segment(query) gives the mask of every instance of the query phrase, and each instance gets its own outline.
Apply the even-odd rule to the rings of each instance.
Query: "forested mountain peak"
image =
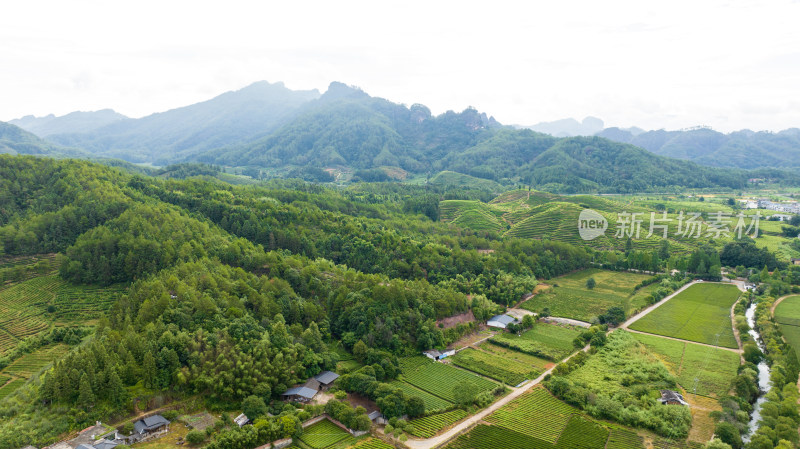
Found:
[[[304,103],[319,98],[318,90],[296,91],[289,89],[282,83],[271,83],[261,81],[238,90],[224,93],[207,101],[150,115],[142,118],[121,120],[86,133],[74,133],[54,135],[49,139],[61,144],[79,147],[99,156],[116,157],[133,162],[148,162],[163,163],[180,159],[197,152],[253,140],[268,134],[286,121],[292,118]]]

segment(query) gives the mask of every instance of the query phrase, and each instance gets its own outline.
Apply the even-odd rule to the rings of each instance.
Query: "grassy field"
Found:
[[[518,384],[527,379],[533,379],[541,372],[529,365],[519,362],[501,357],[494,354],[471,348],[468,348],[457,353],[449,359],[452,364],[513,386]]]
[[[410,423],[414,428],[413,435],[420,438],[429,438],[435,435],[441,430],[450,426],[468,416],[467,412],[461,409],[457,409],[452,411],[428,416],[411,420]]]
[[[786,340],[794,349],[798,356],[800,356],[800,295],[786,297],[775,309],[774,314],[775,320],[778,324],[780,330]]]
[[[414,368],[408,368],[408,365],[404,366],[401,380],[429,393],[450,402],[455,402],[454,390],[461,382],[465,381],[470,382],[476,386],[479,391],[485,391],[494,389],[498,385],[487,379],[475,375],[467,371],[456,368],[442,363],[433,362],[428,359],[428,363],[420,363]]]
[[[739,355],[730,351],[662,338],[654,335],[634,334],[632,335],[661,359],[667,367],[678,379],[679,384],[689,393],[713,397],[724,397],[729,391],[733,380],[736,376],[740,361]]]
[[[538,323],[530,330],[518,336],[512,333],[504,332],[497,335],[490,340],[494,344],[516,350],[534,356],[554,361],[558,361],[575,351],[573,340],[580,334],[579,330],[571,327],[552,324]]]
[[[302,442],[315,449],[320,449],[328,447],[347,438],[353,438],[350,434],[326,419],[324,419],[304,429],[302,436],[299,438]]]
[[[551,361],[506,348],[495,344],[490,341],[484,341],[478,347],[479,349],[492,355],[517,362],[539,371],[543,371],[549,368],[554,364]]]
[[[53,326],[91,325],[106,312],[122,293],[123,289],[119,286],[105,288],[93,286],[78,286],[70,284],[55,276],[40,276],[0,290],[0,355],[11,349],[22,339],[48,331]],[[48,308],[53,311],[48,313]]]
[[[523,303],[522,307],[537,313],[548,307],[551,315],[587,321],[604,313],[611,307],[618,306],[626,310],[626,313],[642,308],[646,305],[644,298],[658,286],[652,285],[634,292],[635,286],[651,276],[635,273],[610,271],[595,269],[587,269],[554,279],[550,282],[556,285],[551,292],[540,294]],[[596,282],[595,288],[590,290],[586,286],[586,281],[590,278],[594,278]]]
[[[731,324],[730,309],[740,295],[738,288],[733,285],[706,283],[702,283],[693,285],[631,325],[631,329],[644,332],[730,348],[737,348]]]

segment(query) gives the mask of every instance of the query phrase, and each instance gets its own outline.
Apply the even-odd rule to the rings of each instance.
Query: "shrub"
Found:
[[[198,445],[204,442],[207,436],[202,432],[197,430],[193,430],[188,432],[185,439],[189,444],[194,445]]]

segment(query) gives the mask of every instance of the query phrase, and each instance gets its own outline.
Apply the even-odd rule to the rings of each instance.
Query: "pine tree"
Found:
[[[118,407],[124,404],[126,399],[126,392],[116,370],[112,369],[108,377],[108,383],[107,390],[108,397],[114,405],[118,406]]]
[[[157,371],[155,361],[155,359],[150,351],[147,351],[144,356],[143,363],[143,380],[145,387],[150,388],[154,388],[157,375]]]
[[[87,409],[94,405],[95,397],[90,384],[88,376],[84,373],[80,379],[80,383],[78,401],[78,405],[83,408]]]

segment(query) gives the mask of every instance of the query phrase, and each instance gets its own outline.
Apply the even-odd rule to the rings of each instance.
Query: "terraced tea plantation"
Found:
[[[730,309],[741,293],[736,286],[728,284],[706,283],[700,283],[691,286],[659,307],[632,324],[629,328],[644,332],[730,348],[738,348],[733,333],[730,316]]]
[[[24,378],[29,378],[54,361],[62,357],[70,348],[66,345],[60,344],[41,348],[16,360],[3,370],[1,374],[11,375]]]
[[[107,311],[123,292],[121,287],[76,286],[68,283],[56,276],[41,276],[19,283],[0,291],[0,355],[12,348],[23,338],[48,331],[52,326],[89,325]],[[48,313],[48,308],[53,311]]]
[[[306,444],[314,449],[321,449],[326,448],[348,438],[353,438],[350,434],[327,419],[325,419],[305,428],[302,435],[299,439]]]
[[[740,361],[739,355],[735,352],[689,343],[671,340],[652,335],[632,333],[634,337],[645,345],[649,350],[658,355],[669,369],[678,379],[679,384],[689,393],[719,398],[728,394],[733,380],[736,376]]]
[[[460,351],[450,358],[451,362],[455,365],[513,386],[517,385],[527,379],[533,379],[537,377],[540,372],[523,363],[503,358],[496,355],[471,348]]]
[[[550,292],[539,294],[522,304],[523,308],[539,313],[545,308],[549,308],[551,316],[571,318],[587,322],[604,313],[610,308],[616,306],[622,307],[628,315],[634,310],[642,309],[646,304],[645,297],[657,288],[657,285],[651,285],[634,292],[634,287],[651,276],[626,272],[619,272],[594,269],[587,269],[554,279],[550,282],[557,285]],[[586,283],[589,278],[595,278],[596,286],[592,289],[586,288]]]
[[[433,436],[443,429],[452,425],[464,418],[468,416],[467,412],[461,409],[457,409],[449,412],[414,419],[410,421],[414,428],[412,435],[422,438],[429,438]]]
[[[448,449],[493,449],[497,448],[570,449],[643,449],[643,439],[630,430],[608,426],[588,418],[579,411],[555,398],[544,387],[536,387],[488,416],[485,421],[491,425],[480,424],[466,434],[459,437],[448,445]]]
[[[445,400],[413,386],[405,382],[399,381],[391,381],[389,384],[404,391],[409,397],[413,396],[417,396],[421,398],[425,405],[425,409],[426,413],[437,411],[444,410],[452,406],[453,403]]]
[[[442,399],[452,403],[455,402],[454,391],[457,385],[465,381],[470,382],[476,386],[478,392],[494,390],[498,385],[493,382],[463,370],[441,363],[435,362],[423,357],[428,362],[422,362],[419,357],[415,357],[414,363],[416,367],[407,363],[401,366],[403,372],[401,380]]]
[[[538,323],[530,330],[518,336],[512,333],[505,332],[498,334],[489,340],[494,344],[534,356],[554,361],[559,361],[575,351],[573,341],[581,332],[576,328],[554,324]]]
[[[350,446],[350,448],[355,449],[392,449],[395,447],[386,443],[381,440],[374,438],[368,438],[366,439],[360,440],[354,445]]]

